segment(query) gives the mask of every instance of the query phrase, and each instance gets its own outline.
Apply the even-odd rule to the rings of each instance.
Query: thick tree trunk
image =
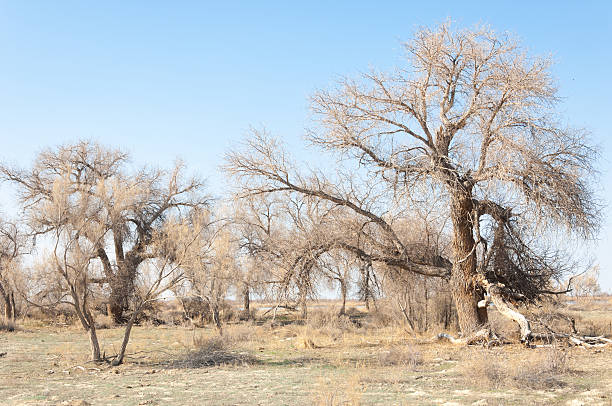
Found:
[[[107,307],[110,313],[109,315],[115,324],[125,324],[127,320],[125,314],[129,309],[130,298],[131,298],[134,292],[134,282],[136,274],[136,266],[125,266],[117,270],[117,274],[110,280],[110,289],[109,302]]]
[[[107,308],[110,316],[112,320],[115,324],[123,324],[125,321],[124,313],[128,308],[127,299],[122,292],[123,289],[118,285],[110,283],[111,289],[109,297],[109,302]]]
[[[5,320],[10,321],[14,320],[15,316],[14,311],[14,297],[11,301],[11,296],[12,292],[8,291],[0,282],[0,294],[4,301],[4,316]]]
[[[14,319],[14,314],[11,300],[9,295],[3,297],[4,301],[4,316],[5,320],[9,321],[13,321]]]
[[[476,257],[475,242],[473,234],[473,225],[470,219],[473,209],[472,199],[470,194],[462,190],[452,192],[451,213],[453,228],[453,264],[450,281],[452,293],[456,306],[460,330],[465,335],[472,333],[488,321],[478,309],[479,293],[476,288]]]
[[[339,315],[345,315],[346,313],[346,308],[347,290],[347,286],[346,281],[342,279],[343,280],[340,280],[341,293],[342,297],[342,303]]]
[[[242,292],[243,300],[243,309],[245,318],[248,320],[251,318],[250,307],[250,292],[249,285],[245,283],[244,283]]]

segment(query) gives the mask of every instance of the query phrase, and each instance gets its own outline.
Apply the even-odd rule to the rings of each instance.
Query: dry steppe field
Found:
[[[612,347],[584,349],[560,344],[552,347],[528,349],[516,343],[490,348],[479,346],[466,347],[432,340],[435,332],[414,334],[396,326],[385,326],[374,317],[364,317],[356,324],[347,318],[333,317],[333,304],[329,304],[330,309],[314,313],[307,323],[240,322],[226,325],[222,338],[213,328],[195,328],[180,326],[139,326],[134,329],[125,364],[117,367],[88,362],[89,346],[86,334],[76,326],[50,326],[31,320],[19,324],[17,331],[0,333],[0,373],[0,404],[11,405],[370,405],[612,405]],[[612,298],[602,298],[585,302],[570,303],[567,313],[579,315],[577,327],[588,333],[611,334],[607,330],[612,322]],[[106,354],[115,353],[123,332],[119,327],[99,330],[100,340]]]

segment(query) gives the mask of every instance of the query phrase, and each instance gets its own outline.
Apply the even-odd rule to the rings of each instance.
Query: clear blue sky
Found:
[[[217,168],[226,149],[242,138],[249,126],[264,126],[287,139],[298,154],[303,130],[308,123],[307,97],[314,89],[328,87],[338,75],[349,75],[372,68],[385,69],[401,64],[401,40],[408,40],[418,26],[436,24],[450,17],[463,27],[485,22],[498,31],[511,31],[535,54],[552,54],[557,63],[554,69],[564,101],[561,109],[573,125],[589,128],[601,149],[602,197],[608,206],[612,201],[612,144],[610,140],[612,80],[612,7],[608,1],[448,2],[373,1],[319,2],[267,2],[55,1],[26,1],[0,2],[0,159],[27,165],[41,148],[87,137],[131,151],[135,162],[167,166],[178,156],[208,179],[212,189],[223,187]],[[602,286],[612,291],[612,224],[608,215],[598,243],[592,249],[602,267]],[[5,213],[10,210],[8,186],[0,186]]]

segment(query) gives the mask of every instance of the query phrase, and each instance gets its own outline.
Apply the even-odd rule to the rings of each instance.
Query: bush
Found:
[[[313,329],[326,330],[333,330],[350,331],[354,330],[356,326],[351,320],[349,316],[343,315],[338,315],[334,309],[324,311],[314,311],[309,314],[306,324]]]
[[[230,349],[233,342],[231,337],[221,336],[217,336],[209,338],[194,337],[193,342],[195,349],[190,351],[181,358],[173,362],[171,366],[177,368],[198,368],[227,365],[250,365],[258,363],[257,359],[248,353],[232,351]]]

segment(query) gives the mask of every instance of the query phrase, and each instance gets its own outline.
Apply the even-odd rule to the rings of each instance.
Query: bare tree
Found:
[[[263,295],[267,291],[266,280],[271,263],[269,259],[272,235],[277,229],[277,222],[280,216],[277,207],[279,202],[268,199],[263,195],[246,198],[234,198],[232,202],[234,206],[232,224],[237,242],[239,259],[240,264],[239,268],[242,274],[241,282],[242,286],[241,293],[243,301],[243,310],[246,318],[250,318],[250,310],[251,294],[256,293]]]
[[[221,310],[231,288],[239,284],[238,271],[236,261],[237,248],[231,236],[230,231],[223,222],[218,220],[213,227],[209,227],[206,233],[201,234],[184,266],[185,271],[186,283],[181,290],[190,292],[190,295],[206,303],[212,314],[212,319],[220,335],[223,331],[221,316]]]
[[[27,245],[25,233],[20,229],[16,223],[0,220],[0,294],[4,303],[4,319],[14,321],[17,316],[17,310],[15,298],[15,290],[14,286],[17,271],[20,265],[19,262],[20,256],[24,254]]]
[[[28,220],[36,235],[52,233],[57,225],[52,222],[43,208],[50,200],[54,190],[60,184],[67,190],[69,196],[84,192],[92,196],[91,203],[97,209],[82,214],[88,215],[88,221],[108,228],[107,236],[97,243],[97,255],[103,265],[104,275],[96,281],[110,288],[108,310],[116,323],[126,322],[125,314],[134,291],[134,283],[139,265],[157,254],[150,249],[155,243],[154,238],[163,227],[165,220],[175,213],[187,213],[193,209],[203,208],[208,202],[208,197],[202,193],[203,183],[195,178],[184,179],[183,166],[179,163],[170,171],[143,169],[131,173],[127,168],[128,155],[120,151],[107,148],[92,142],[83,141],[73,145],[67,145],[43,152],[39,155],[31,169],[23,170],[0,166],[0,173],[4,178],[17,184],[21,193],[21,198]],[[64,217],[65,222],[80,221],[76,214]]]
[[[594,296],[600,293],[601,289],[599,283],[600,265],[595,264],[585,272],[574,277],[570,278],[569,284],[571,289],[571,293],[576,297]]]
[[[43,262],[35,265],[31,276],[35,290],[28,300],[37,306],[52,307],[59,305],[71,306],[89,336],[93,361],[110,361],[102,354],[97,335],[95,313],[93,309],[93,298],[102,294],[98,281],[104,274],[105,270],[99,255],[99,247],[111,231],[111,226],[90,220],[96,217],[95,210],[104,210],[104,206],[96,204],[98,195],[81,190],[76,193],[67,186],[72,181],[67,177],[57,181],[51,195],[42,207],[53,235],[53,249]],[[123,363],[132,328],[146,304],[158,299],[161,294],[173,288],[184,279],[183,265],[191,256],[191,248],[208,226],[207,215],[193,212],[187,217],[172,217],[165,220],[163,228],[155,231],[156,235],[152,236],[154,243],[150,248],[151,257],[141,265],[138,281],[139,294],[132,297],[133,310],[127,322],[119,352],[112,360],[113,366]]]
[[[478,308],[478,302],[488,293],[500,311],[521,325],[523,339],[527,341],[531,334],[528,324],[509,301],[534,300],[541,294],[550,292],[550,279],[560,271],[560,256],[534,239],[561,226],[578,236],[591,236],[598,228],[598,208],[588,181],[595,153],[584,131],[563,126],[555,106],[558,100],[557,91],[549,73],[550,61],[528,56],[513,39],[484,28],[454,31],[447,22],[435,30],[421,29],[406,46],[408,66],[391,74],[373,72],[364,74],[361,80],[343,80],[335,90],[318,92],[312,99],[313,110],[321,125],[308,136],[313,143],[359,164],[359,168],[350,175],[330,180],[321,174],[300,175],[278,143],[267,135],[259,133],[249,141],[248,150],[228,153],[226,170],[245,181],[245,187],[249,193],[295,192],[323,199],[345,207],[368,221],[391,244],[385,254],[376,253],[374,259],[401,270],[428,275],[449,275],[461,331],[469,334],[487,321],[486,308]],[[423,189],[435,190],[451,220],[452,249],[449,260],[406,246],[390,216],[365,203],[366,199],[349,189],[360,170],[366,170],[370,178],[386,185],[387,201],[428,201],[432,196],[422,193]]]
[[[323,229],[329,224],[330,208],[325,203],[300,196],[286,196],[276,199],[268,199],[263,195],[253,196],[243,198],[236,220],[239,227],[241,248],[247,252],[253,263],[259,270],[257,277],[258,284],[267,288],[279,305],[283,302],[296,301],[296,306],[285,304],[286,307],[294,308],[299,306],[304,319],[307,315],[307,299],[315,294],[317,273],[320,267],[320,257],[333,248],[335,230],[331,228]]]
[[[324,278],[333,283],[337,283],[340,287],[341,303],[339,314],[341,316],[346,314],[346,302],[351,282],[351,278],[358,266],[359,260],[349,252],[341,250],[336,250],[330,252],[320,258],[320,264],[319,268],[322,273]]]

